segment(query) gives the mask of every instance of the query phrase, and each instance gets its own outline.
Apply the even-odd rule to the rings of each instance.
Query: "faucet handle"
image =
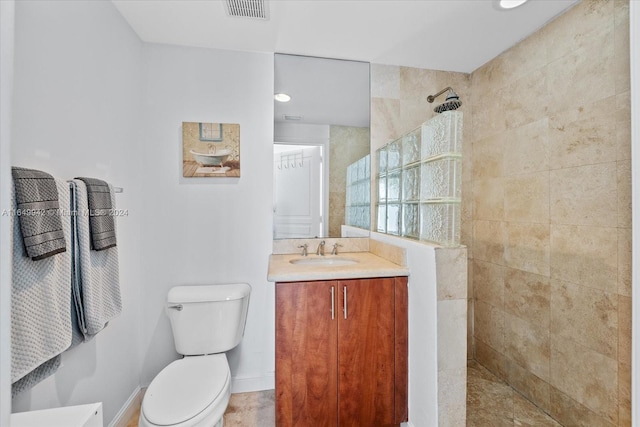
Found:
[[[308,252],[307,251],[308,246],[307,244],[303,244],[303,245],[298,246],[298,248],[302,248],[302,256],[307,256]]]
[[[333,246],[332,255],[337,255],[338,253],[338,247],[342,247],[344,246],[338,243],[335,243]]]

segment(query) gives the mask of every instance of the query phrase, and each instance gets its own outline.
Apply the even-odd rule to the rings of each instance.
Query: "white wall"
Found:
[[[419,242],[379,233],[372,232],[370,238],[400,247],[405,248],[407,256],[407,264],[410,270],[410,275],[408,284],[409,320],[409,424],[415,426],[438,426],[438,358],[437,343],[438,342],[436,268],[435,247]]]
[[[129,216],[119,218],[117,223],[123,308],[123,313],[92,341],[63,354],[63,365],[56,374],[13,400],[13,412],[100,401],[104,402],[104,418],[108,424],[140,382],[140,318],[142,270],[140,264],[142,250],[140,232],[145,216],[141,202],[142,192],[139,139],[144,125],[140,119],[142,71],[142,44],[111,3],[102,1],[42,2],[16,1],[15,63],[13,117],[12,164],[44,170],[58,177],[91,176],[106,180],[125,189],[125,193],[117,195],[117,207],[129,210]]]
[[[273,388],[274,365],[274,288],[266,279],[272,227],[273,55],[149,44],[145,46],[145,74],[143,158],[138,167],[147,202],[143,232],[144,303],[143,310],[143,384],[147,385],[159,371],[177,356],[164,306],[168,290],[175,285],[248,282],[253,288],[244,339],[239,347],[229,354],[235,391]],[[240,123],[241,178],[182,178],[182,121]]]
[[[10,170],[11,108],[13,73],[14,33],[15,1],[0,1],[0,212],[10,208],[11,179]],[[11,271],[12,260],[10,238],[11,233],[10,218],[6,216],[0,216],[0,344],[0,408],[0,425],[4,426],[8,425],[11,408],[10,365],[10,305]]]

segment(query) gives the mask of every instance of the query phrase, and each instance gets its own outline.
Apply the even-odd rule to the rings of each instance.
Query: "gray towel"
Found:
[[[52,176],[42,171],[16,167],[12,167],[12,173],[15,190],[15,196],[17,203],[16,212],[19,216],[19,220],[22,237],[28,256],[35,260],[40,260],[65,251],[65,241],[62,229],[62,224],[58,212],[59,207],[56,183]]]
[[[86,186],[88,194],[88,209],[90,213],[89,221],[90,225],[92,248],[97,251],[104,250],[116,246],[115,223],[112,213],[113,206],[110,187],[106,182],[95,178],[77,177],[76,179],[83,181]]]
[[[83,180],[77,179],[71,181],[73,209],[77,214],[73,216],[72,224],[73,272],[72,285],[77,325],[83,337],[74,334],[74,346],[81,340],[88,341],[105,327],[109,321],[120,314],[122,306],[119,281],[118,258],[118,249],[116,245],[105,250],[97,251],[91,251],[91,241],[89,203],[87,188]],[[115,196],[113,191],[109,191],[111,206],[115,207]],[[115,220],[113,230],[115,236]]]
[[[60,362],[59,355],[70,346],[72,337],[71,316],[71,250],[36,262],[25,256],[19,221],[12,215],[13,228],[12,239],[13,248],[11,306],[11,378],[13,395],[34,385],[55,372]],[[55,180],[60,206],[69,208],[69,187],[67,181]],[[70,244],[70,221],[63,215],[61,223],[66,246]],[[13,206],[17,208],[15,190],[13,195]],[[58,211],[61,216],[66,213]]]

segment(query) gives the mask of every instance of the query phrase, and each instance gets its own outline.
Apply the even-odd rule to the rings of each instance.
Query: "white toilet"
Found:
[[[222,427],[224,413],[229,402],[231,376],[225,352],[237,346],[241,341],[244,331],[251,288],[247,283],[236,284],[174,287],[168,293],[166,310],[171,323],[176,350],[185,357],[168,365],[153,379],[143,399],[139,421],[139,427]]]

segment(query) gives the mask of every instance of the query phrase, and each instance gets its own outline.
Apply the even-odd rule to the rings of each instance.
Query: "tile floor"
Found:
[[[510,426],[562,427],[555,421],[475,361],[469,361],[467,371],[467,427],[505,427]],[[271,390],[260,392],[233,394],[224,417],[224,427],[275,427],[275,392]],[[126,427],[138,427],[139,410],[130,420]]]

